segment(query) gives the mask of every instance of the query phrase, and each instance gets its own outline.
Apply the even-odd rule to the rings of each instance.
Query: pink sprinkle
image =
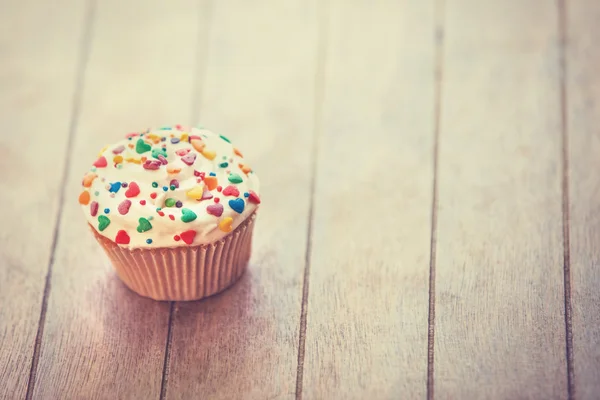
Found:
[[[177,150],[176,153],[179,156],[184,156],[190,152],[192,150],[188,148],[184,148],[184,149]]]
[[[194,164],[196,157],[196,153],[190,153],[180,159],[186,164],[190,166]]]
[[[161,164],[161,162],[160,161],[150,160],[146,160],[144,164],[143,163],[143,168],[149,170],[157,170],[160,168]]]
[[[122,215],[126,215],[128,212],[132,203],[130,200],[126,199],[118,205],[118,212]]]
[[[94,201],[92,201],[90,205],[90,212],[92,217],[94,217],[96,216],[98,212],[99,206],[98,202]]]
[[[158,158],[160,161],[162,165],[164,165],[168,164],[168,162],[166,158],[164,156],[159,154],[158,157]]]
[[[112,151],[114,154],[118,154],[122,153],[125,149],[125,146],[123,145],[121,145],[119,146],[112,150]]]

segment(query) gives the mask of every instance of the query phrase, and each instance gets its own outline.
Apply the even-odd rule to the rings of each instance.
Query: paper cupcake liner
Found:
[[[196,300],[213,295],[226,289],[238,280],[246,269],[251,253],[252,235],[255,215],[252,215],[232,232],[217,242],[194,246],[183,246],[172,248],[148,249],[125,249],[100,234],[92,227],[95,237],[105,250],[121,280],[132,290],[142,296],[157,300],[180,301]]]

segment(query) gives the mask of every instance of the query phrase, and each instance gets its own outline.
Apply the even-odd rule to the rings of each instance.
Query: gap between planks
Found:
[[[561,153],[562,175],[562,208],[563,242],[564,294],[565,338],[565,343],[567,370],[567,382],[568,398],[571,400],[575,398],[575,387],[573,345],[572,314],[571,279],[570,256],[570,224],[569,209],[570,205],[569,196],[569,160],[567,106],[567,90],[566,86],[567,64],[566,56],[567,36],[567,6],[565,0],[557,0],[558,16],[559,83],[560,101],[562,154]]]
[[[319,16],[316,49],[316,57],[317,61],[314,80],[315,98],[313,112],[313,129],[311,166],[310,194],[307,229],[307,238],[303,279],[301,311],[300,315],[296,386],[296,400],[302,400],[302,393],[306,339],[307,318],[310,272],[310,261],[312,250],[312,235],[314,200],[319,150],[319,143],[323,127],[323,111],[326,61],[327,61],[328,33],[330,10],[330,0],[319,2]]]
[[[65,159],[60,184],[58,209],[54,226],[53,236],[45,281],[39,321],[34,345],[32,361],[25,398],[28,400],[32,399],[43,337],[49,296],[51,289],[52,272],[59,235],[61,218],[65,201],[66,182],[68,181],[71,158],[72,146],[79,119],[84,82],[85,73],[89,58],[90,50],[90,46],[94,24],[96,5],[96,0],[87,0],[86,8],[84,18],[84,29],[79,46],[79,52],[72,104],[72,108],[67,139]]]

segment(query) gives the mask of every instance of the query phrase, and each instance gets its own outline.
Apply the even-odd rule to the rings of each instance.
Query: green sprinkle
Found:
[[[224,168],[228,167],[229,164],[226,162],[224,162],[218,165],[222,168]]]
[[[176,187],[175,185],[171,185],[170,188],[171,191],[173,191],[177,188]]]
[[[152,229],[152,225],[150,223],[148,219],[142,217],[138,219],[139,224],[136,230],[140,233],[142,233],[148,231]]]
[[[167,154],[166,149],[162,148],[153,148],[152,151],[152,157],[158,159],[159,157],[159,155],[161,155],[166,158],[167,156]]]
[[[182,208],[182,215],[181,220],[186,223],[193,221],[197,218],[197,215],[191,210],[186,208]]]
[[[229,143],[231,143],[229,139],[226,137],[222,135],[219,136],[224,140]]]
[[[101,215],[98,217],[99,227],[98,225],[98,230],[101,231],[105,230],[110,224],[110,222],[111,222],[109,218],[103,215]]]
[[[99,191],[95,191],[94,194],[95,196],[99,196]]]
[[[157,188],[158,187],[158,183],[156,182],[152,182],[152,186],[153,188]]]
[[[167,198],[165,201],[165,205],[168,207],[172,207],[176,205],[176,200],[172,198]]]
[[[152,146],[144,142],[143,139],[138,139],[137,143],[136,144],[136,151],[138,154],[142,154],[146,152],[151,150]]]
[[[244,180],[237,174],[233,173],[229,175],[228,180],[232,183],[237,184],[242,182]]]

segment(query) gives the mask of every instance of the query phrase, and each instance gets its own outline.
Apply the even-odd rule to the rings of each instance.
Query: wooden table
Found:
[[[153,0],[4,0],[0,5],[0,183],[0,399],[600,399],[600,78],[600,3],[596,1],[364,0]],[[167,124],[199,122],[230,137],[239,145],[261,178],[263,198],[250,269],[233,289],[202,302],[162,304],[136,296],[121,284],[85,224],[77,199],[81,177],[99,149],[130,131]]]

